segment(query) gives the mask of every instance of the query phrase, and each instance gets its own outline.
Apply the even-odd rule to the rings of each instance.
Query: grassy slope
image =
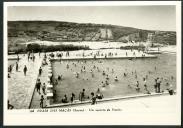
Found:
[[[41,40],[56,41],[97,41],[106,40],[106,38],[102,37],[101,34],[101,29],[105,30],[108,29],[111,31],[112,35],[113,36],[109,39],[112,41],[122,41],[126,40],[125,37],[129,37],[129,39],[137,41],[145,41],[147,38],[148,31],[153,33],[156,31],[143,30],[135,28],[119,26],[114,25],[94,24],[89,23],[87,24],[83,24],[68,22],[46,21],[8,21],[8,42],[9,48],[14,48],[19,47],[17,43],[25,42],[31,40],[37,39]],[[176,44],[176,33],[174,32],[167,32],[163,31],[165,32],[160,32],[154,36],[154,42],[164,43],[171,44]]]

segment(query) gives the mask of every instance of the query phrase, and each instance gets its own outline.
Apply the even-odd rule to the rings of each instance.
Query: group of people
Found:
[[[155,93],[161,93],[165,91],[161,89],[161,85],[163,80],[163,77],[161,78],[158,77],[154,79],[155,82],[153,86],[154,86],[154,89]],[[143,84],[145,92],[145,93],[150,94],[150,92],[148,88],[150,86],[147,85],[147,81],[148,75],[145,75],[147,76],[143,78]],[[173,85],[168,82],[166,82],[165,87],[166,85],[166,91],[167,89],[172,96],[174,94]],[[136,91],[139,92],[142,90],[139,85],[140,85],[138,80],[137,79],[135,86]]]
[[[13,65],[9,65],[8,68],[8,78],[11,78],[10,73],[12,73],[13,67]],[[15,65],[16,65],[15,68],[16,68],[16,72],[18,72],[19,67],[18,63],[20,59],[19,55],[17,53],[17,61]]]
[[[99,88],[98,88],[96,92],[96,96],[94,92],[91,92],[91,99],[90,96],[86,94],[85,89],[82,89],[82,90],[79,94],[78,98],[80,102],[86,101],[87,100],[91,101],[91,103],[92,105],[97,103],[97,99],[103,99],[104,97]],[[61,99],[62,103],[70,103],[68,102],[73,103],[74,103],[76,98],[76,95],[72,92],[70,97],[70,101],[68,98],[66,94],[65,94],[63,98]]]
[[[33,50],[32,53],[30,52],[27,53],[28,62],[30,59],[34,62],[35,60],[35,56],[33,52]],[[17,73],[19,70],[19,63],[18,65],[20,58],[18,54],[17,55],[17,61],[15,65],[16,71]],[[8,68],[8,73],[9,71],[8,76],[8,78],[11,78],[10,73],[12,73],[13,67],[13,65],[10,65]],[[26,76],[28,70],[26,65],[24,65],[23,70],[24,76]],[[25,57],[25,54],[24,55]],[[39,53],[39,55],[40,55],[40,54]]]
[[[11,74],[13,69],[13,66],[11,64],[8,68],[8,78],[11,78]],[[26,65],[25,64],[23,70],[24,76],[26,76],[27,70],[28,70]],[[19,70],[19,65],[17,61],[15,65],[16,71],[17,73]]]
[[[45,96],[47,91],[46,90],[46,85],[44,82],[42,85],[40,78],[42,74],[43,71],[41,67],[39,69],[39,76],[36,83],[36,90],[39,95],[41,95],[40,102],[40,107],[43,108],[43,103],[45,99],[44,98],[44,94]],[[42,93],[41,94],[41,92],[42,92]]]
[[[15,64],[13,66],[12,64],[8,66],[8,78],[11,78],[11,73],[13,72],[13,68],[15,68],[15,72],[20,72],[21,67],[23,70],[23,73],[25,77],[27,75],[27,71],[28,71],[27,65],[24,65],[23,68],[22,67],[19,63],[20,61],[19,62],[20,58],[18,54],[17,55],[17,60]],[[28,61],[30,60],[28,59],[32,59],[33,63],[35,60],[35,56],[33,52],[32,53],[29,52],[27,53]],[[8,101],[8,109],[13,109],[13,105],[9,104],[9,99]],[[39,82],[36,83],[38,83],[37,87],[37,91],[39,91],[40,93],[39,85],[40,87]],[[25,55],[26,54],[22,55],[25,56]]]
[[[36,84],[36,90],[39,95],[41,95],[40,102],[40,107],[43,108],[44,106],[44,99],[45,101],[44,95],[46,95],[47,94],[46,85],[44,82],[42,85],[41,79],[40,79],[42,75],[43,71],[42,67],[43,66],[46,65],[47,65],[47,60],[46,62],[47,57],[46,52],[43,57],[43,59],[42,66],[40,66],[39,68],[39,72],[38,70],[39,74]],[[39,57],[41,55],[39,52]]]

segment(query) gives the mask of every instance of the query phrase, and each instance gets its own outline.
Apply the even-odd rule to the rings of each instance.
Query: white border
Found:
[[[177,112],[177,121],[176,121],[171,124],[176,125],[180,125],[181,113],[181,108],[180,104],[181,98],[181,48],[181,26],[180,28],[181,22],[181,2],[179,1],[125,1],[121,2],[117,1],[113,2],[111,1],[105,2],[107,1],[101,1],[99,2],[95,1],[93,2],[4,2],[4,30],[3,34],[4,40],[4,48],[3,46],[4,54],[4,71],[3,69],[4,75],[4,125],[57,125],[79,125],[88,124],[88,125],[92,122],[94,118],[90,118],[89,119],[89,115],[92,116],[92,115],[96,117],[96,113],[92,114],[87,115],[87,113],[78,115],[79,114],[71,114],[67,113],[67,114],[58,113],[51,114],[39,113],[35,113],[33,114],[29,113],[29,110],[19,110],[7,111],[7,89],[8,91],[7,82],[7,7],[10,6],[125,6],[156,5],[175,5],[176,7],[176,19],[177,45],[177,97],[177,101],[175,102],[179,103],[176,108]],[[141,124],[142,126],[142,120],[138,118],[128,120],[128,113],[127,116],[127,120],[122,120],[118,122],[121,125],[136,125]],[[103,125],[107,124],[114,125],[110,120],[110,119],[105,118],[107,119],[101,121],[99,125],[103,124]],[[72,124],[69,122],[71,117],[76,120]],[[144,124],[148,124],[153,125],[152,122],[144,122]],[[60,120],[63,120],[63,115],[65,119],[65,122],[62,121],[62,124],[60,124]],[[85,120],[83,121],[87,121],[85,118],[88,118],[88,121],[89,122],[85,122],[79,121],[83,119]],[[109,115],[103,113],[104,117],[106,115],[106,117],[110,117]],[[50,122],[50,118],[54,118],[54,121]],[[158,123],[160,126],[163,122],[159,121]],[[115,117],[115,115],[111,113],[111,117]],[[116,118],[120,118],[120,116],[116,115]],[[134,119],[136,123],[133,122]]]
[[[5,4],[5,6],[126,6],[131,5],[129,6],[145,5],[177,5],[181,3],[182,2],[176,1],[95,1],[91,2],[91,1],[89,2],[80,1],[76,2],[4,2]]]

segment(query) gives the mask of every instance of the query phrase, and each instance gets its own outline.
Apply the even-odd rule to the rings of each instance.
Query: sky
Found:
[[[118,25],[122,26],[133,27],[142,29],[153,30],[175,31],[176,29],[176,7],[172,5],[155,5],[153,6],[9,6],[7,12],[7,17],[8,21],[27,20],[41,20],[60,21],[64,21],[82,23],[88,23],[107,24]]]

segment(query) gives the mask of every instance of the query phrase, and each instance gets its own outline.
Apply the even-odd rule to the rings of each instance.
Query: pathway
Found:
[[[10,73],[11,78],[8,78],[8,98],[10,102],[10,104],[14,106],[14,109],[28,109],[30,104],[35,86],[38,74],[38,70],[41,64],[42,60],[42,58],[37,54],[35,54],[35,58],[36,58],[34,62],[31,60],[28,61],[27,56],[28,55],[23,56],[20,60],[18,64],[19,64],[19,70],[17,73],[14,66],[12,72],[13,73]],[[26,65],[28,70],[27,73],[27,74],[25,77],[23,71],[24,65]]]
[[[44,97],[44,99],[48,98],[46,97],[47,96],[43,94],[42,87],[41,90],[41,94],[39,94],[35,88],[32,99],[30,106],[31,109],[36,108],[40,108],[40,100],[42,94]],[[44,82],[47,86],[48,81],[47,83],[48,77],[48,65],[44,65],[46,66],[42,66],[42,71],[43,71],[41,75],[40,77],[39,75],[39,78],[41,82],[42,86]],[[45,107],[46,104],[46,100],[45,99],[44,105]]]

